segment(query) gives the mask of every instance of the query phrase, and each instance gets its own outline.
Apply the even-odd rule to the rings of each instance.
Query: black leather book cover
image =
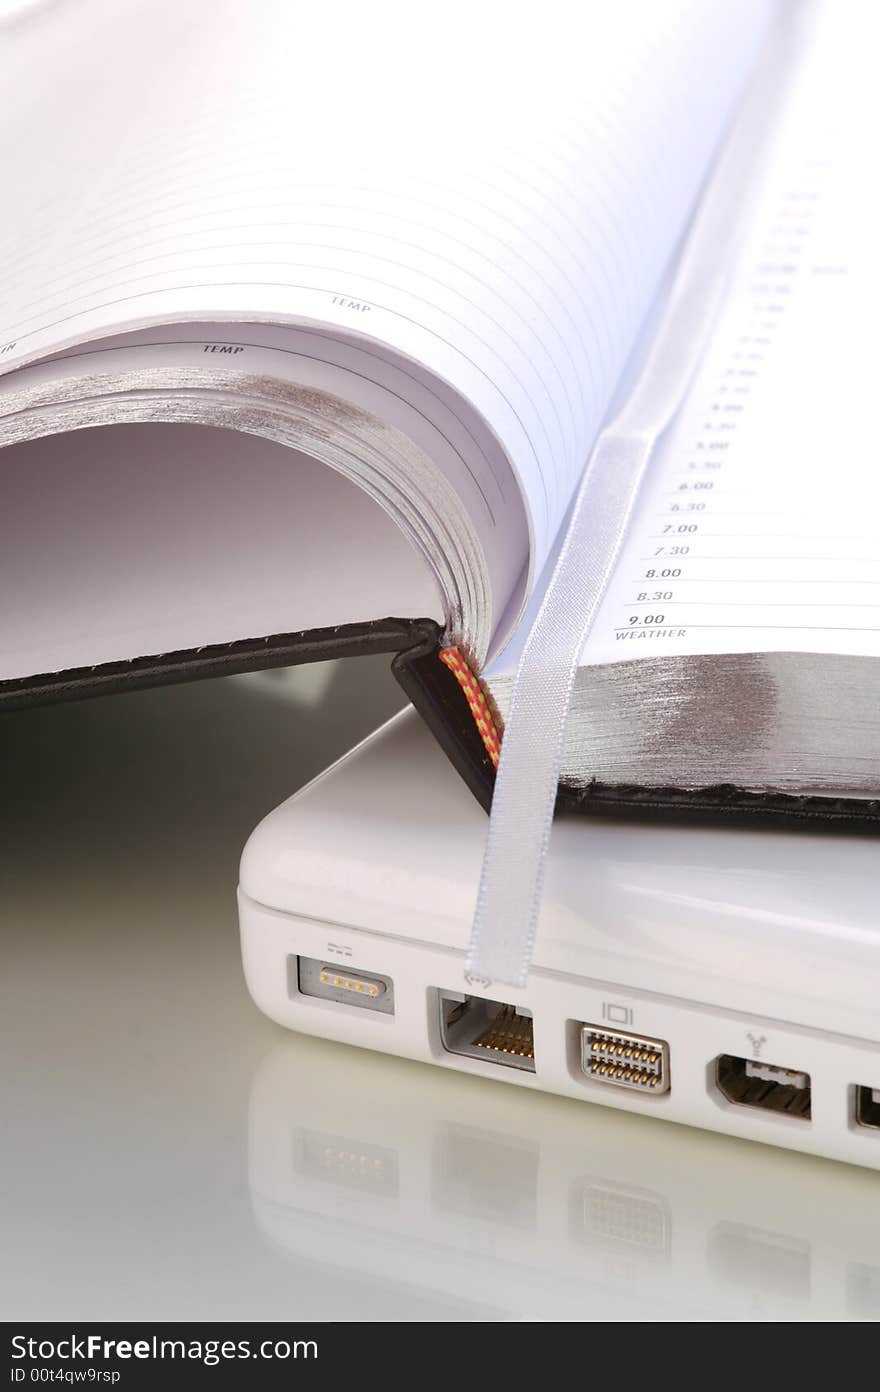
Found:
[[[0,710],[5,710],[317,661],[388,652],[396,679],[478,801],[489,811],[496,773],[461,685],[440,658],[442,629],[434,620],[389,618],[365,623],[263,637],[0,682]],[[754,792],[727,785],[697,791],[595,783],[581,790],[561,785],[556,807],[558,815],[591,815],[669,823],[692,823],[880,834],[880,800]]]

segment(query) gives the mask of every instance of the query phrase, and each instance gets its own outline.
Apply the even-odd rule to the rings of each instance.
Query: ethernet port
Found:
[[[880,1129],[880,1088],[872,1088],[867,1086],[857,1085],[855,1089],[855,1122],[857,1126],[867,1128]]]
[[[442,1045],[447,1052],[533,1072],[535,1068],[533,1023],[530,1011],[524,1007],[440,989],[438,993]]]
[[[808,1073],[783,1066],[722,1054],[715,1061],[715,1082],[723,1097],[733,1105],[757,1108],[809,1121],[811,1117],[811,1079]]]
[[[437,1131],[432,1157],[431,1198],[436,1209],[474,1220],[525,1230],[535,1229],[537,1221],[537,1186],[539,1166],[539,1145],[535,1142],[447,1122]]]

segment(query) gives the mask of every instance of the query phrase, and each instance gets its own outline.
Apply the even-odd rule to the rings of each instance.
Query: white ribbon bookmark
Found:
[[[613,567],[653,441],[647,436],[620,437],[609,431],[598,444],[581,487],[555,571],[520,658],[504,732],[490,818],[488,837],[466,970],[470,976],[524,987],[532,954],[540,904],[545,857],[549,841],[569,705],[579,656]]]
[[[678,263],[650,350],[625,407],[602,431],[583,476],[554,573],[520,658],[506,720],[466,970],[471,978],[524,987],[531,960],[540,909],[545,863],[561,766],[567,717],[579,657],[611,575],[654,446],[679,408],[721,304],[755,181],[756,168],[789,67],[776,44],[775,51],[754,80],[741,115],[702,200]]]

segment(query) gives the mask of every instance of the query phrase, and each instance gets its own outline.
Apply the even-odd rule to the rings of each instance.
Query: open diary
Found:
[[[389,651],[405,688],[475,792],[488,801],[518,654],[547,584],[585,468],[636,384],[647,353],[693,352],[686,390],[656,442],[580,664],[565,741],[561,802],[584,809],[880,823],[880,556],[872,333],[878,305],[874,79],[858,77],[872,50],[869,12],[768,0],[625,0],[621,3],[447,4],[429,24],[413,6],[157,0],[81,1],[38,10],[2,35],[4,246],[0,266],[0,703],[7,706],[358,652]],[[699,344],[664,344],[664,300],[702,199],[723,174],[723,151],[769,72],[775,90],[746,196],[736,200],[737,235],[718,315]]]

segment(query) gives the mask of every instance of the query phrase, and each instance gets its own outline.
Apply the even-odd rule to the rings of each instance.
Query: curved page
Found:
[[[10,218],[2,238],[0,360],[8,371],[72,344],[152,324],[196,320],[292,323],[337,331],[413,362],[469,405],[498,440],[524,498],[530,538],[527,555],[513,538],[507,575],[540,573],[618,379],[676,245],[775,5],[747,0],[734,6],[697,0],[631,0],[628,4],[446,5],[429,26],[423,11],[399,4],[307,6],[272,0],[242,5],[223,0],[131,0],[112,7],[84,0],[52,7],[6,43],[0,62],[8,127],[0,158]]]

